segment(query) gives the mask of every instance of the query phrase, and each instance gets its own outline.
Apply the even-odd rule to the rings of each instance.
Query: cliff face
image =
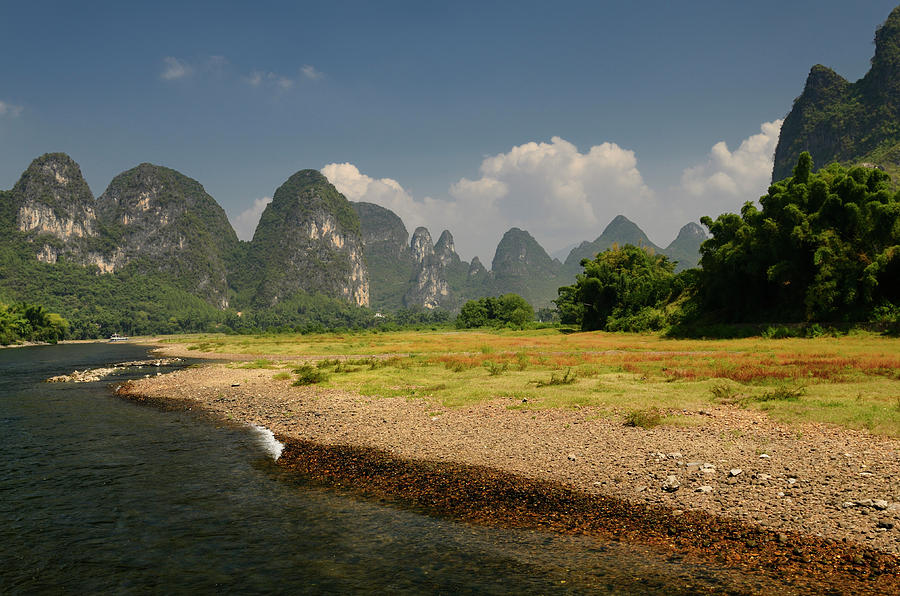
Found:
[[[801,152],[809,151],[816,166],[821,167],[835,161],[850,164],[865,162],[880,165],[893,174],[900,172],[900,7],[894,9],[875,35],[875,51],[870,71],[859,81],[850,83],[830,69],[821,65],[812,66],[803,91],[795,101],[783,124],[775,154],[773,181],[791,176]]]
[[[323,294],[344,299],[361,306],[369,305],[369,276],[363,252],[363,244],[359,219],[349,202],[317,170],[302,170],[292,176],[276,190],[272,201],[263,212],[249,249],[250,267],[254,269],[252,280],[256,287],[256,302],[262,305],[272,305],[299,291]]]
[[[69,156],[62,153],[44,154],[33,161],[7,196],[6,210],[14,221],[14,229],[23,234],[25,240],[33,244],[35,257],[44,262],[55,263],[61,257],[82,264],[90,264],[98,259],[95,239],[99,238],[99,229],[92,192],[85,181],[78,165]]]
[[[409,234],[401,219],[391,211],[375,204],[362,202],[352,202],[352,207],[359,217],[362,235],[363,249],[370,277],[370,304],[373,308],[395,310],[404,306],[404,296],[415,271],[415,262],[409,242]]]
[[[198,182],[174,170],[145,163],[116,176],[97,201],[97,214],[114,249],[107,257],[110,269],[117,270],[134,261],[142,271],[161,273],[173,280],[176,286],[194,293],[223,308],[228,305],[227,259],[237,248],[238,240],[223,210]]]

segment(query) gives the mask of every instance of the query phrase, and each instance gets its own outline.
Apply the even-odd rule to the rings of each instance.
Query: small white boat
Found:
[[[109,342],[113,342],[126,341],[129,339],[127,336],[122,336],[117,333],[113,333],[109,338]]]

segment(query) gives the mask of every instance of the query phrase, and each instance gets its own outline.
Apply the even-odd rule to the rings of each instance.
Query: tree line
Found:
[[[65,337],[69,330],[69,323],[58,314],[48,312],[40,305],[21,303],[10,305],[0,303],[0,345],[7,345],[24,342],[42,342],[55,343]]]
[[[701,268],[674,274],[671,261],[633,246],[615,247],[581,263],[584,268],[573,285],[560,288],[556,303],[563,322],[577,325],[586,330],[649,330],[673,327],[683,330],[716,323],[879,323],[896,328],[900,322],[900,193],[892,190],[889,176],[877,168],[859,167],[846,168],[835,163],[814,173],[810,153],[802,153],[790,178],[773,183],[760,201],[761,209],[749,201],[738,214],[729,213],[700,219],[711,235],[701,246]]]

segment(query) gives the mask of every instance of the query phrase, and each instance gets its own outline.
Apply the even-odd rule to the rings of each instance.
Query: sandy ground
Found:
[[[785,532],[799,532],[900,555],[900,441],[819,424],[784,425],[773,422],[765,414],[729,406],[693,413],[703,423],[687,427],[662,426],[650,429],[624,427],[620,418],[602,417],[595,409],[561,410],[509,409],[509,401],[452,409],[424,399],[366,397],[344,391],[291,386],[290,381],[273,381],[275,370],[234,368],[225,363],[217,363],[138,381],[134,391],[155,399],[187,400],[223,418],[265,426],[278,435],[328,445],[345,445],[379,448],[399,458],[481,465],[537,480],[552,480],[586,493],[607,495],[646,505],[662,505],[680,511],[697,510]],[[166,355],[197,355],[167,348]]]

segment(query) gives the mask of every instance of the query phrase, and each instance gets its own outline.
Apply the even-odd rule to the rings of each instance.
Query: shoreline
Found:
[[[271,379],[272,370],[234,368],[219,362],[130,383],[117,390],[119,396],[165,408],[198,410],[221,420],[265,426],[286,446],[279,463],[310,478],[469,522],[541,529],[647,543],[691,557],[751,571],[759,569],[795,583],[810,575],[821,586],[850,586],[849,592],[900,593],[900,535],[896,527],[875,532],[875,524],[900,517],[894,494],[887,510],[834,504],[834,494],[884,492],[899,465],[900,441],[817,425],[803,425],[805,440],[795,439],[796,427],[782,427],[757,412],[718,407],[706,415],[714,428],[748,429],[770,434],[770,458],[760,459],[734,436],[730,450],[717,447],[716,454],[729,456],[713,481],[692,467],[691,454],[662,453],[677,443],[700,451],[704,430],[691,428],[627,429],[584,411],[512,410],[498,403],[438,412],[428,400],[367,397],[331,389],[292,386]],[[850,480],[801,463],[812,455],[829,463],[839,456],[835,471],[846,474],[845,450],[854,448]],[[622,459],[596,450],[605,447],[644,459],[619,475]],[[659,488],[668,471],[680,476],[683,487],[670,493]],[[716,486],[712,494],[698,493],[693,485],[701,481]],[[834,493],[815,499],[816,482]],[[791,481],[759,470],[789,471]],[[730,464],[744,467],[736,477],[728,477]],[[856,469],[877,470],[881,476],[856,474]],[[760,479],[775,476],[776,484]],[[639,467],[648,472],[636,478]]]

